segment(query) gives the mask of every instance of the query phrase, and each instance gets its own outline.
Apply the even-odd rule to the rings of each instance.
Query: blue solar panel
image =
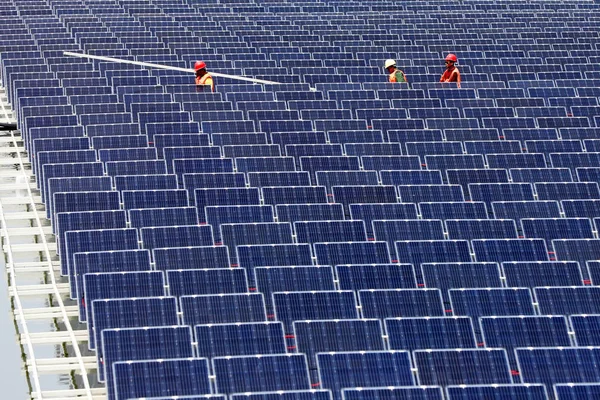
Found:
[[[254,323],[219,324],[199,325],[194,327],[194,330],[198,347],[198,356],[210,358],[225,356],[233,356],[263,354],[283,354],[287,351],[285,340],[283,327],[280,322],[258,322]]]
[[[159,359],[173,359],[193,357],[192,338],[191,328],[183,326],[170,326],[166,327],[153,327],[103,330],[102,335],[105,351],[105,356],[103,361],[106,379],[107,393],[108,399],[117,399],[114,389],[115,383],[111,373],[114,363],[121,361],[129,361]]]
[[[509,180],[507,169],[494,169],[491,168],[487,169],[449,169],[445,171],[448,179],[448,183],[453,184],[459,184],[462,186],[465,193],[469,193],[468,186],[471,183],[507,183]]]
[[[600,200],[565,200],[561,201],[561,205],[567,218],[572,217],[587,218],[591,218],[589,219],[600,217]]]
[[[598,365],[600,354],[600,348],[524,348],[515,350],[519,366],[519,370],[522,382],[527,383],[544,383],[549,392],[553,384],[564,383],[582,383],[586,382],[597,383],[600,379],[598,369],[594,366]]]
[[[331,242],[342,242],[363,241],[367,240],[364,223],[363,221],[302,221],[294,222],[294,228],[296,235],[296,240],[300,243]]]
[[[234,223],[274,222],[273,208],[269,205],[262,206],[258,205],[251,205],[249,206],[211,206],[205,207],[206,222],[213,227],[216,242],[221,242],[220,230],[221,224]]]
[[[219,147],[215,146],[185,146],[183,147],[166,147],[162,148],[163,153],[162,155],[166,161],[167,169],[172,174],[174,170],[174,159],[201,159],[205,158],[210,159],[221,157],[221,151]]]
[[[449,289],[449,294],[454,315],[470,316],[474,318],[485,316],[535,315],[532,296],[530,290],[526,288],[486,288],[484,289]]]
[[[318,243],[314,244],[314,248],[317,262],[320,265],[338,265],[355,263],[362,264],[385,264],[391,262],[390,253],[386,242],[374,242],[370,241],[368,242],[332,243]]]
[[[293,243],[291,223],[276,223],[257,223],[235,224],[225,224],[221,225],[221,235],[223,244],[229,247],[230,256],[232,260],[237,260],[236,246],[244,245],[273,244],[286,244]]]
[[[443,182],[440,171],[430,170],[380,170],[381,181],[383,185],[441,185]]]
[[[461,220],[446,220],[445,223],[448,233],[449,239],[465,239],[469,240],[476,239],[490,239],[513,238],[518,238],[516,223],[511,219],[496,219],[490,220],[486,219],[478,220],[473,220],[463,219]]]
[[[187,191],[183,190],[126,190],[122,192],[122,196],[124,209],[128,210],[132,209],[153,208],[178,207],[187,207],[188,205]]]
[[[462,155],[459,154],[455,155],[425,155],[425,163],[428,170],[441,170],[444,175],[447,169],[481,169],[485,168],[483,155]]]
[[[543,385],[528,384],[523,386],[518,384],[512,385],[506,384],[504,385],[481,385],[459,386],[449,386],[446,388],[448,400],[466,400],[480,398],[501,400],[502,399],[512,399],[543,400],[548,399],[546,389]]]
[[[248,179],[251,187],[288,186],[310,186],[310,175],[306,172],[299,172],[286,171],[282,172],[256,172],[248,173]]]
[[[167,174],[166,164],[164,160],[134,160],[132,161],[110,161],[105,163],[106,172],[108,176],[129,175],[137,175],[160,174]]]
[[[476,260],[482,262],[494,262],[501,263],[507,261],[548,261],[549,257],[544,239],[477,239],[472,241],[472,244]]]
[[[54,225],[58,224],[55,216],[59,213],[71,212],[113,210],[120,210],[120,202],[119,193],[114,191],[92,191],[90,192],[66,192],[54,193],[52,203],[52,210],[53,214],[51,219]],[[58,233],[57,228],[54,232]]]
[[[233,400],[331,400],[331,393],[327,390],[315,390],[293,391],[286,391],[285,392],[281,391],[277,392],[247,393],[234,394],[229,397]]]
[[[575,343],[576,346],[597,346],[600,342],[598,333],[600,329],[600,316],[596,315],[574,315],[569,317],[570,323],[573,328]]]
[[[342,389],[342,398],[345,400],[443,400],[442,390],[438,387],[428,386],[410,387],[364,388]]]
[[[291,333],[293,330],[292,322],[300,320],[345,319],[352,319],[359,318],[355,295],[354,291],[320,291],[308,292],[274,292],[272,295],[276,319],[284,323],[284,327],[287,333]]]
[[[338,220],[344,220],[344,215],[342,204],[294,204],[290,205],[286,204],[276,205],[277,218],[279,222],[313,221]]]
[[[126,362],[118,362],[113,365],[113,370],[115,386],[115,397],[121,399],[145,397],[152,398],[165,395],[176,396],[211,394],[210,373],[208,359],[199,359],[187,358],[185,359],[161,360]]]
[[[41,169],[41,174],[38,175],[38,185],[41,189],[42,200],[47,202],[48,196],[48,191],[46,186],[44,191],[43,189],[43,183],[48,183],[50,178],[58,178],[65,177],[69,178],[76,177],[94,176],[99,177],[103,176],[104,172],[102,163],[98,162],[82,162],[80,163],[48,164],[44,165]]]
[[[421,162],[418,156],[362,156],[361,161],[365,170],[375,170],[379,171],[384,170],[421,170]]]
[[[539,287],[534,290],[540,313],[544,315],[561,315],[584,314],[600,314],[600,287],[593,286],[591,287]]]
[[[245,205],[260,205],[260,196],[258,188],[213,188],[203,189],[194,189],[195,202],[198,209],[198,214],[201,220],[205,214],[204,210],[206,206]]]
[[[558,202],[549,200],[547,201],[524,201],[492,202],[492,210],[493,208],[495,218],[502,219],[506,219],[511,218],[519,221],[519,227],[521,224],[520,220],[524,218],[560,218],[560,208]]]
[[[511,375],[505,349],[459,349],[457,350],[416,350],[414,354],[416,367],[418,368],[419,383],[426,385],[439,385],[443,386],[452,385],[497,384],[508,384],[512,383]],[[447,368],[450,364],[454,368]]]
[[[92,317],[89,321],[90,343],[89,348],[96,351],[96,356],[99,368],[99,376],[104,377],[102,369],[103,354],[102,331],[106,329],[144,327],[174,325],[178,324],[177,307],[176,299],[172,297],[138,297],[140,298],[118,299],[108,299],[94,300],[90,305]]]
[[[172,160],[173,166],[173,172],[177,175],[179,180],[181,180],[183,175],[187,173],[219,173],[234,172],[234,158],[181,158]]]
[[[141,228],[140,231],[142,246],[150,250],[157,248],[178,247],[209,246],[214,244],[212,232],[212,227],[208,225],[189,225],[187,226],[165,226]]]
[[[441,220],[424,220],[412,219],[410,220],[373,220],[372,224],[375,240],[386,241],[390,249],[394,249],[394,242],[401,240],[444,240],[444,228]]]
[[[76,253],[73,258],[73,263],[75,280],[71,282],[71,287],[75,287],[75,297],[79,300],[81,305],[79,317],[81,322],[85,319],[86,313],[84,299],[84,284],[83,280],[86,273],[106,272],[147,271],[151,270],[151,266],[150,253],[146,250],[139,250],[131,250],[111,251],[89,252]]]
[[[440,201],[447,202],[460,202],[465,201],[462,188],[460,185],[399,185],[398,188],[399,197],[403,203],[415,203]]]
[[[200,246],[198,247],[191,247],[169,248],[154,249],[152,251],[156,269],[162,271],[186,269],[213,268],[229,268],[231,265],[227,247],[223,246]]]
[[[556,260],[567,261],[567,260],[578,261],[580,266],[586,265],[586,262],[592,260],[600,260],[600,239],[557,239],[552,241],[552,247],[554,248]]]
[[[344,388],[367,387],[412,386],[416,383],[411,370],[410,354],[404,351],[384,352],[368,351],[370,352],[355,352],[321,353],[317,355],[320,387],[332,390],[335,399],[341,399],[340,390]]]
[[[116,191],[133,190],[150,190],[173,189],[178,189],[176,175],[126,175],[124,176],[115,176],[114,178]]]
[[[349,320],[321,321],[297,321],[293,323],[295,343],[297,351],[306,354],[309,362],[309,366],[316,367],[316,354],[326,352],[359,351],[372,351],[385,350],[381,321],[376,319],[347,319]]]
[[[496,263],[485,263],[481,262],[477,263],[466,262],[464,263],[425,263],[421,264],[424,286],[430,288],[437,288],[441,290],[444,300],[449,303],[448,289],[467,288],[496,287],[502,287],[502,283],[500,271]]]
[[[300,204],[323,203],[328,203],[326,189],[324,186],[281,186],[279,187],[264,187],[261,189],[265,204],[270,204],[274,205],[279,204]]]
[[[225,269],[217,268],[210,268],[206,269],[166,270],[167,281],[169,288],[169,293],[173,296],[179,297],[185,295],[203,295],[227,293],[244,293],[248,292],[248,284],[245,270],[239,268],[235,269],[229,268]]]
[[[539,153],[517,153],[515,154],[487,154],[486,158],[489,168],[504,168],[508,167],[512,168],[529,169],[529,168],[536,169],[542,169],[546,168],[546,162],[543,154]]]
[[[502,266],[508,287],[528,287],[533,288],[539,286],[579,286],[583,285],[583,278],[577,262],[567,261],[558,261],[554,262],[546,261],[540,262],[504,262]]]
[[[398,256],[398,262],[413,264],[418,272],[419,266],[423,263],[463,262],[472,262],[468,240],[445,240],[413,241],[409,240],[407,241],[399,241],[395,243],[396,253]]]
[[[95,329],[95,323],[93,315],[93,302],[96,300],[118,299],[132,297],[152,297],[165,295],[165,286],[163,274],[156,271],[140,271],[137,272],[87,273],[83,279],[83,287],[82,308],[85,313],[85,317],[82,321],[88,323],[88,331],[90,339],[89,345],[92,350],[95,345],[99,343],[95,335],[101,331]],[[101,319],[102,315],[96,318]],[[105,322],[104,318],[101,322]]]
[[[484,202],[474,202],[423,202],[419,203],[419,209],[423,219],[439,219],[443,220],[456,219],[488,219],[488,213],[486,205]]]
[[[311,176],[311,180],[316,182],[316,177],[315,175],[316,171],[344,171],[349,170],[358,171],[360,168],[359,158],[355,156],[314,156],[310,157],[300,157],[301,170],[310,172]]]
[[[332,189],[334,202],[344,204],[347,209],[350,204],[369,203],[394,203],[398,202],[396,191],[394,186],[387,186],[383,185],[373,186],[333,186]]]
[[[73,258],[74,254],[82,252],[114,250],[138,249],[138,235],[136,229],[124,229],[79,230],[81,231],[67,231],[65,234],[65,252],[61,255],[62,261],[66,267],[65,272],[68,274],[70,283],[75,281],[75,272],[73,266]],[[71,298],[74,298],[76,294],[74,287],[71,287]]]
[[[130,227],[139,228],[178,225],[191,225],[198,224],[198,220],[195,207],[175,207],[171,208],[155,208],[137,209],[129,210]]]
[[[468,184],[471,201],[483,201],[489,204],[494,201],[529,201],[534,200],[533,186],[529,183],[483,183],[481,184],[475,183]],[[545,200],[540,198],[539,200]]]
[[[414,267],[410,264],[381,264],[359,265],[355,264],[353,265],[340,265],[336,266],[336,272],[338,277],[340,289],[345,290],[382,289],[417,288]]]
[[[262,293],[245,293],[243,294],[198,295],[182,296],[180,299],[183,316],[183,323],[192,326],[203,324],[230,323],[243,322],[255,322],[266,321],[266,315],[265,306]]]
[[[440,291],[437,289],[380,289],[376,290],[359,290],[359,298],[364,318],[378,318],[382,319],[386,318],[405,317],[436,316],[445,316],[445,311],[442,302]]]
[[[141,160],[156,160],[158,156],[155,148],[151,147],[135,147],[133,148],[103,149],[98,150],[98,157],[100,161],[105,163],[111,161],[118,161]]]
[[[551,182],[549,183],[536,183],[534,184],[539,200],[554,200],[583,199],[600,199],[600,191],[596,182],[567,182],[561,183]]]
[[[470,317],[428,317],[426,318],[403,318],[385,319],[385,325],[390,349],[395,350],[404,350],[411,351],[421,349],[439,349],[476,348],[477,344],[475,334]]]
[[[250,158],[237,158],[235,160],[237,171],[246,173],[251,172],[287,171],[296,171],[296,169],[293,157],[254,157]]]
[[[332,187],[337,186],[350,186],[348,185],[358,186],[377,185],[379,181],[377,171],[317,171],[316,176],[316,181],[318,185],[326,186],[328,193],[332,193]]]
[[[572,182],[573,180],[570,169],[565,168],[517,168],[509,170],[513,182],[533,183],[540,182]]]
[[[590,400],[600,396],[600,383],[594,383],[582,384],[570,383],[568,384],[558,384],[554,385],[554,393],[557,399],[558,400]]]

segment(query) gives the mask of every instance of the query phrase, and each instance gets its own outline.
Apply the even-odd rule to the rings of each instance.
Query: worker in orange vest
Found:
[[[396,82],[407,82],[406,76],[405,76],[404,72],[396,68],[396,61],[392,59],[389,59],[385,61],[384,67],[387,71],[389,73],[388,80],[393,83]]]
[[[456,55],[452,54],[448,54],[445,59],[446,69],[440,78],[440,82],[456,82],[458,87],[460,87],[461,81],[461,76],[459,71],[455,64],[458,61]]]
[[[215,87],[214,82],[212,77],[206,70],[206,63],[202,61],[197,61],[194,68],[196,75],[195,81],[196,85],[210,85],[212,93],[215,91]]]

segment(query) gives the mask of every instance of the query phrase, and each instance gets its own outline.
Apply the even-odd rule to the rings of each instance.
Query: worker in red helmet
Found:
[[[206,63],[202,61],[197,61],[194,67],[196,75],[195,81],[196,85],[210,85],[212,93],[215,89],[214,81],[212,77],[206,70]]]
[[[445,59],[446,69],[440,78],[440,82],[456,82],[458,87],[460,87],[461,79],[460,73],[458,69],[454,64],[458,61],[456,55],[452,54],[448,54]]]

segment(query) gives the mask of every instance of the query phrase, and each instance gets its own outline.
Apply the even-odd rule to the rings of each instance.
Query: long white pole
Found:
[[[91,55],[80,53],[75,53],[66,51],[62,53],[66,56],[70,56],[82,58],[99,60],[103,61],[119,63],[136,65],[144,67],[162,69],[184,72],[195,73],[196,70],[165,65],[129,60],[100,56]],[[270,81],[247,77],[223,74],[222,73],[210,72],[211,75],[217,77],[222,77],[262,84],[281,84],[278,82]]]

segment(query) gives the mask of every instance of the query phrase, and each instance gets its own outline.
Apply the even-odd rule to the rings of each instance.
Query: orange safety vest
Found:
[[[207,73],[201,77],[196,77],[195,80],[196,81],[196,85],[210,85],[211,87],[211,91],[214,92],[214,82],[211,75]]]
[[[389,82],[393,83],[400,82],[407,82],[406,77],[402,71],[398,69],[395,70],[395,71],[390,74],[389,75]],[[397,74],[401,75],[399,80]]]

